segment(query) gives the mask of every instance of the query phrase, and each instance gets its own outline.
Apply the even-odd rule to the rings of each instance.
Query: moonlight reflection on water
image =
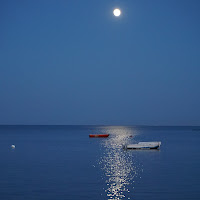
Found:
[[[133,140],[137,133],[132,131],[134,130],[126,127],[121,127],[117,128],[107,127],[102,132],[110,134],[109,138],[105,140],[102,140],[102,145],[105,149],[105,153],[100,162],[100,163],[105,174],[105,178],[106,186],[105,192],[107,193],[108,199],[124,199],[122,198],[130,199],[129,195],[133,188],[134,177],[138,177],[142,169],[142,168],[136,161],[135,157],[131,151],[126,151],[122,149],[122,146],[127,143],[129,139]]]

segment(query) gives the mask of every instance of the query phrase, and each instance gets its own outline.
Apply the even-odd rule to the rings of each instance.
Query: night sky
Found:
[[[200,0],[103,0],[99,1],[93,0],[8,0],[0,0],[0,124],[28,124],[107,125],[200,125]],[[113,8],[120,8],[122,13],[120,17],[114,17]]]

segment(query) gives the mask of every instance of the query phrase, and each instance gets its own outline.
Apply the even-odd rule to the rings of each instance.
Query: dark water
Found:
[[[87,126],[0,126],[0,199],[3,200],[56,200],[80,200],[89,199],[93,200],[108,199],[122,199],[149,200],[180,199],[184,200],[200,199],[200,127],[151,127]],[[135,150],[123,151],[122,145],[138,141],[162,141],[161,150]],[[89,138],[88,135],[92,133],[110,133],[110,138]],[[16,149],[11,149],[12,144],[16,145]]]

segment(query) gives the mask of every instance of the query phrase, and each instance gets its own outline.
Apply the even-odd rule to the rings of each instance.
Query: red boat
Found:
[[[108,137],[110,135],[108,134],[90,134],[89,137]]]

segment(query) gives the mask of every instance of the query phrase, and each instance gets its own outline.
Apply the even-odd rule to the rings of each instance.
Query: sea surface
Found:
[[[99,200],[116,199],[155,200],[200,200],[200,127],[175,127],[143,126],[0,126],[0,200]],[[124,150],[121,146],[141,141],[161,141],[162,143],[160,150]],[[89,138],[88,134],[100,134],[107,133],[111,135],[107,138]],[[10,148],[13,143],[17,147],[14,149]]]

